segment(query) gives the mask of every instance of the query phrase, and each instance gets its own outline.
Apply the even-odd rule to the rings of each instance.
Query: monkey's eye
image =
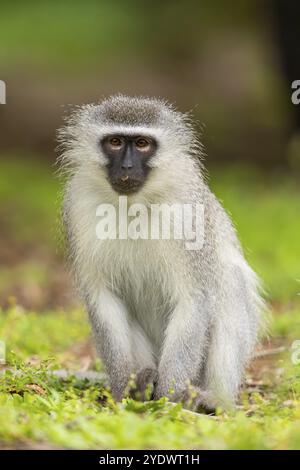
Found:
[[[122,145],[122,140],[118,137],[111,137],[108,142],[109,142],[110,146],[114,148],[120,148]]]
[[[135,144],[138,149],[141,150],[148,150],[150,147],[150,142],[146,138],[140,137],[135,140]]]

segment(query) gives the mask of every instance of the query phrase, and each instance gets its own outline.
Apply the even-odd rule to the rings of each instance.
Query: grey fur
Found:
[[[198,396],[197,407],[201,402],[208,408],[218,405],[229,406],[235,402],[246,366],[253,353],[261,320],[262,303],[257,278],[245,260],[230,219],[208,187],[203,176],[201,160],[201,145],[196,137],[188,117],[161,100],[118,95],[110,98],[97,105],[84,106],[73,113],[60,133],[63,149],[61,162],[68,175],[64,201],[64,221],[68,237],[69,252],[78,286],[87,307],[93,328],[96,344],[110,378],[113,396],[118,400],[123,396],[131,374],[136,373],[143,390],[152,370],[157,371],[153,385],[155,398],[167,396],[179,399],[187,393],[191,383]],[[205,239],[202,249],[198,251],[186,251],[181,240],[116,240],[98,241],[95,235],[96,207],[103,202],[117,205],[118,196],[108,183],[105,172],[105,158],[98,145],[100,138],[110,130],[120,127],[130,132],[139,131],[155,135],[159,144],[158,152],[152,163],[152,170],[145,185],[137,194],[130,196],[132,202],[155,203],[204,203]]]

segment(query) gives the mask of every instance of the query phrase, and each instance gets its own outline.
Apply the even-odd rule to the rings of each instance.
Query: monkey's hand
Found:
[[[217,406],[216,400],[212,397],[211,393],[200,389],[200,388],[192,385],[188,385],[183,391],[176,393],[171,398],[171,395],[169,400],[182,403],[184,408],[197,412],[209,414],[214,413]]]
[[[144,401],[152,399],[153,397],[155,387],[158,380],[158,374],[157,370],[149,367],[150,368],[145,368],[138,372],[135,379],[133,387],[129,390],[129,394],[131,398],[138,400]]]

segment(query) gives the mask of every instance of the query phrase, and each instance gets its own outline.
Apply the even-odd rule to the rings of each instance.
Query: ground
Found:
[[[102,371],[101,362],[96,358],[90,338],[90,331],[85,312],[74,298],[64,266],[58,227],[54,222],[58,215],[59,199],[58,195],[59,183],[53,176],[53,170],[28,157],[1,161],[0,176],[0,214],[4,224],[0,237],[0,299],[2,307],[0,314],[0,339],[6,343],[6,363],[1,366],[0,379],[0,448],[76,448],[206,449],[300,449],[300,356],[295,341],[300,339],[299,261],[300,257],[299,230],[300,191],[293,176],[280,174],[267,175],[248,168],[211,169],[212,181],[211,185],[234,219],[248,259],[264,281],[265,293],[271,312],[269,335],[263,339],[249,368],[236,410],[229,413],[218,409],[215,416],[191,413],[165,400],[142,403],[126,399],[120,404],[114,403],[103,382],[72,377],[66,378],[53,374],[53,370],[79,371],[82,375],[89,371]]]

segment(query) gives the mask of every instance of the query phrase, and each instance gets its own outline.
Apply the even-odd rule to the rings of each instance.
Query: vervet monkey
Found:
[[[135,373],[137,389],[143,397],[146,388],[150,386],[154,400],[166,395],[172,400],[188,401],[194,409],[201,405],[210,409],[219,406],[230,406],[235,402],[247,363],[251,357],[257,340],[262,305],[257,277],[246,262],[230,219],[206,184],[201,163],[202,150],[188,116],[180,113],[167,103],[158,99],[117,95],[104,100],[99,104],[80,107],[69,118],[59,134],[63,147],[61,162],[68,175],[64,196],[63,216],[71,259],[78,287],[87,309],[93,330],[96,346],[109,376],[113,397],[118,400],[127,395],[129,378]],[[199,250],[187,250],[182,239],[119,239],[99,239],[96,235],[98,219],[96,215],[99,204],[109,204],[118,209],[120,195],[127,198],[128,205],[138,203],[148,207],[152,204],[202,204],[204,211],[204,242]],[[122,215],[121,225],[128,223],[128,216]]]

